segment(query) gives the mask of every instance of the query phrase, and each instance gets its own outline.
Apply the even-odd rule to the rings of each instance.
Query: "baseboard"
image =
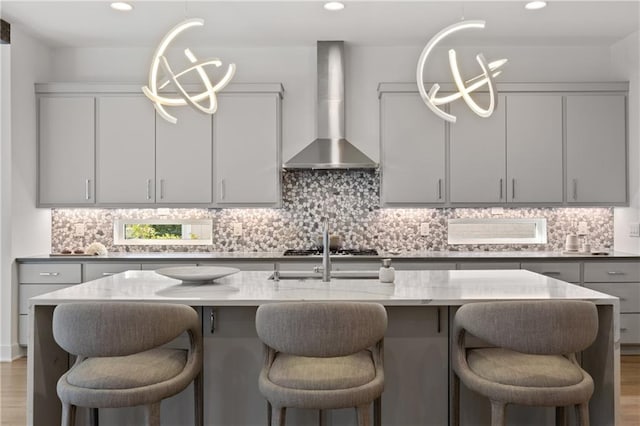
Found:
[[[24,356],[26,356],[26,347],[23,347],[17,344],[7,345],[0,346],[0,362],[9,362]]]

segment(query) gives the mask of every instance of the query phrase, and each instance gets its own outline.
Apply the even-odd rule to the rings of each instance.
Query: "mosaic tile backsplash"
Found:
[[[286,171],[283,175],[283,208],[276,209],[52,209],[52,252],[85,247],[93,242],[101,242],[111,252],[131,252],[190,251],[194,252],[241,251],[279,251],[290,248],[313,248],[320,233],[322,217],[328,217],[332,234],[341,235],[344,248],[375,248],[381,250],[419,251],[522,250],[558,251],[563,249],[566,234],[577,232],[578,223],[586,222],[589,230],[587,238],[593,248],[613,247],[613,208],[505,208],[501,216],[492,215],[491,208],[387,209],[379,209],[379,175],[377,171],[363,170],[307,171]],[[213,244],[205,246],[130,246],[113,244],[113,219],[136,219],[153,217],[174,218],[213,219]],[[454,218],[484,218],[489,217],[530,218],[547,218],[547,244],[510,245],[447,245],[447,220]],[[85,224],[84,236],[74,236],[75,225],[79,223]],[[242,223],[243,236],[233,236],[233,224]],[[420,223],[429,223],[429,236],[420,236]]]

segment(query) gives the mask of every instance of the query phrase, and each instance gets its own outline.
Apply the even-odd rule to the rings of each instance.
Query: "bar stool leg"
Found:
[[[93,426],[99,426],[99,413],[98,408],[91,408],[90,411],[90,424]]]
[[[576,406],[576,416],[577,420],[576,424],[580,426],[588,426],[590,425],[589,414],[589,409],[588,402],[587,402],[577,405]]]
[[[381,397],[379,397],[374,400],[374,415],[373,413],[374,419],[374,426],[381,426]]]
[[[75,426],[76,410],[76,406],[71,404],[63,403],[62,406],[62,417],[61,426]]]
[[[491,426],[505,426],[505,404],[499,401],[495,401],[491,400],[491,419],[492,417]]]
[[[366,404],[356,407],[357,421],[358,426],[370,426],[370,404]]]
[[[286,412],[286,407],[280,407],[274,406],[272,409],[272,413],[271,426],[285,426]]]
[[[565,407],[561,406],[557,406],[559,407],[556,407],[556,411],[555,418],[556,426],[566,426],[567,422],[566,416],[566,412]]]
[[[145,406],[145,425],[150,426],[160,426],[160,402],[154,403]]]
[[[194,408],[195,412],[194,414],[195,426],[203,426],[203,387],[202,372],[194,378]]]

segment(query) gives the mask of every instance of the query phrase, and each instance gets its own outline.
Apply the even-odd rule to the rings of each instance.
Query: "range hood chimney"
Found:
[[[317,117],[317,138],[283,165],[285,169],[350,169],[377,168],[378,164],[345,139],[345,82],[344,41],[317,41],[317,86],[318,94]]]

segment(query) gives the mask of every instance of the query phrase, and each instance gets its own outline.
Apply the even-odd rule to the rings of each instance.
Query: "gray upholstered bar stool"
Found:
[[[201,426],[203,421],[202,402],[202,339],[199,319],[195,310],[189,306],[172,304],[106,302],[102,303],[70,303],[57,306],[53,316],[53,332],[55,340],[65,351],[77,356],[76,362],[58,381],[57,392],[63,406],[62,426],[74,426],[77,406],[92,408],[93,423],[97,425],[97,409],[144,406],[148,425],[160,425],[160,401],[181,392],[193,381],[195,392],[195,424]],[[189,349],[173,349],[160,347],[187,331],[191,340]]]
[[[593,379],[580,366],[576,360],[576,353],[589,347],[595,340],[598,329],[597,309],[593,303],[585,301],[570,301],[550,300],[545,301],[518,301],[473,303],[462,306],[455,315],[452,361],[454,372],[454,425],[459,425],[459,394],[460,380],[470,389],[489,398],[491,405],[492,426],[501,426],[505,424],[505,405],[510,404],[556,407],[556,424],[565,424],[564,406],[575,405],[578,424],[589,426],[588,403],[594,391]],[[467,332],[496,347],[466,348],[464,342]]]
[[[384,385],[383,362],[383,338],[387,325],[386,309],[381,305],[374,303],[338,302],[291,302],[261,305],[257,310],[256,319],[257,334],[265,346],[265,362],[259,378],[259,388],[267,400],[270,425],[284,426],[286,407],[308,408],[322,410],[327,409],[355,407],[359,425],[370,425],[369,409],[374,401],[374,424],[380,425],[381,397]]]

